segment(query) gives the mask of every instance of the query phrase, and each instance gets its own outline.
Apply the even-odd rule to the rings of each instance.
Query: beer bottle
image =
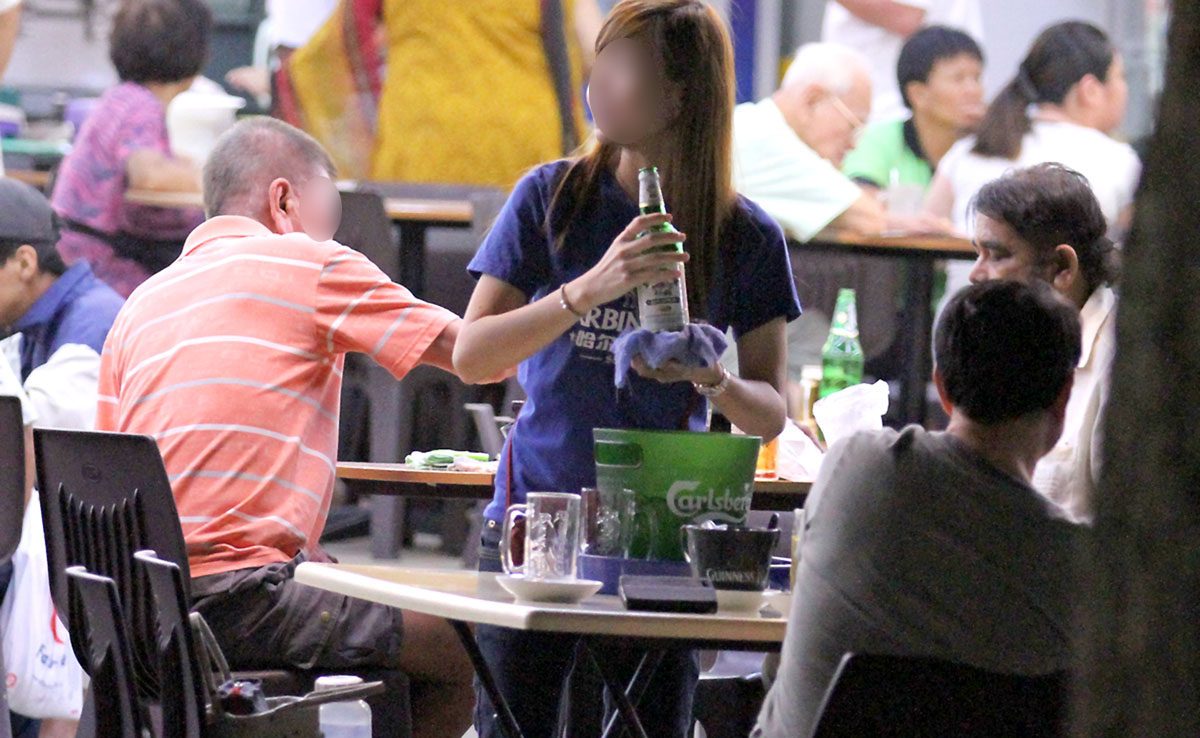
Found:
[[[839,291],[830,332],[822,350],[822,377],[819,394],[822,398],[853,385],[861,383],[863,374],[864,355],[860,341],[857,323],[856,296],[855,290],[842,287]]]
[[[654,284],[640,285],[637,291],[640,327],[656,332],[682,330],[689,321],[689,315],[685,277],[681,271],[677,278]],[[667,213],[662,193],[659,173],[657,167],[649,167],[639,170],[639,206],[641,214]],[[684,247],[682,242],[656,247],[656,251],[683,253]],[[653,229],[659,232],[678,232],[669,222]]]

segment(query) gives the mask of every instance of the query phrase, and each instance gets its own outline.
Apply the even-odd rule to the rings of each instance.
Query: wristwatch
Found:
[[[718,363],[717,365],[721,372],[721,378],[716,384],[705,384],[693,382],[693,386],[697,393],[707,398],[711,399],[722,395],[728,388],[730,381],[730,375],[723,365]]]

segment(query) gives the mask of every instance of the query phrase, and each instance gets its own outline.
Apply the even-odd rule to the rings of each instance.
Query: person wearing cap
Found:
[[[101,349],[124,299],[95,276],[85,260],[67,268],[56,249],[59,238],[58,219],[46,198],[30,186],[12,179],[0,179],[0,330],[10,335],[0,343],[0,350],[19,376],[25,391],[33,402],[41,425],[89,430],[94,426]]]

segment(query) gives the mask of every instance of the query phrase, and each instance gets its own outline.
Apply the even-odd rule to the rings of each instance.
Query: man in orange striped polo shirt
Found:
[[[136,289],[116,318],[102,354],[97,428],[152,435],[158,442],[171,481],[187,545],[195,608],[205,616],[234,666],[312,668],[343,672],[399,669],[408,674],[415,736],[459,736],[468,728],[473,700],[470,665],[448,622],[351,599],[298,584],[291,577],[299,561],[316,556],[334,485],[340,391],[345,352],[365,352],[399,379],[419,363],[452,369],[451,354],[461,321],[451,312],[417,299],[358,252],[330,240],[340,221],[340,201],[329,156],[310,136],[277,120],[256,117],[239,123],[220,139],[205,168],[204,201],[210,219],[191,233],[178,260]],[[375,706],[375,735],[392,735],[388,712],[405,701],[393,693]]]

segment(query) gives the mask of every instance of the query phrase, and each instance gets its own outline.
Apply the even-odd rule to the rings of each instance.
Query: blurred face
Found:
[[[992,280],[1009,280],[1029,283],[1037,279],[1049,282],[1053,279],[1054,272],[1053,265],[1042,262],[1032,247],[1017,235],[1009,225],[981,213],[977,215],[973,243],[978,256],[970,274],[970,281],[974,284]]]
[[[973,130],[981,120],[986,110],[983,100],[982,67],[980,60],[967,52],[956,56],[938,60],[934,63],[926,82],[913,82],[908,85],[907,92],[915,113],[930,117],[943,125],[964,131]]]
[[[808,99],[797,133],[803,141],[823,158],[840,167],[844,157],[854,146],[858,136],[870,114],[871,98],[869,78],[864,75],[857,75],[848,92],[840,96],[819,88],[811,88],[805,93]]]
[[[332,239],[340,224],[341,216],[341,198],[335,184],[326,172],[322,169],[296,188],[298,204],[295,211],[296,230],[304,232],[316,241],[324,241]]]
[[[635,146],[666,130],[679,111],[680,101],[678,92],[665,78],[652,47],[642,39],[622,38],[611,42],[600,51],[593,66],[587,90],[588,103],[592,112],[598,136],[601,140],[623,146]]]

